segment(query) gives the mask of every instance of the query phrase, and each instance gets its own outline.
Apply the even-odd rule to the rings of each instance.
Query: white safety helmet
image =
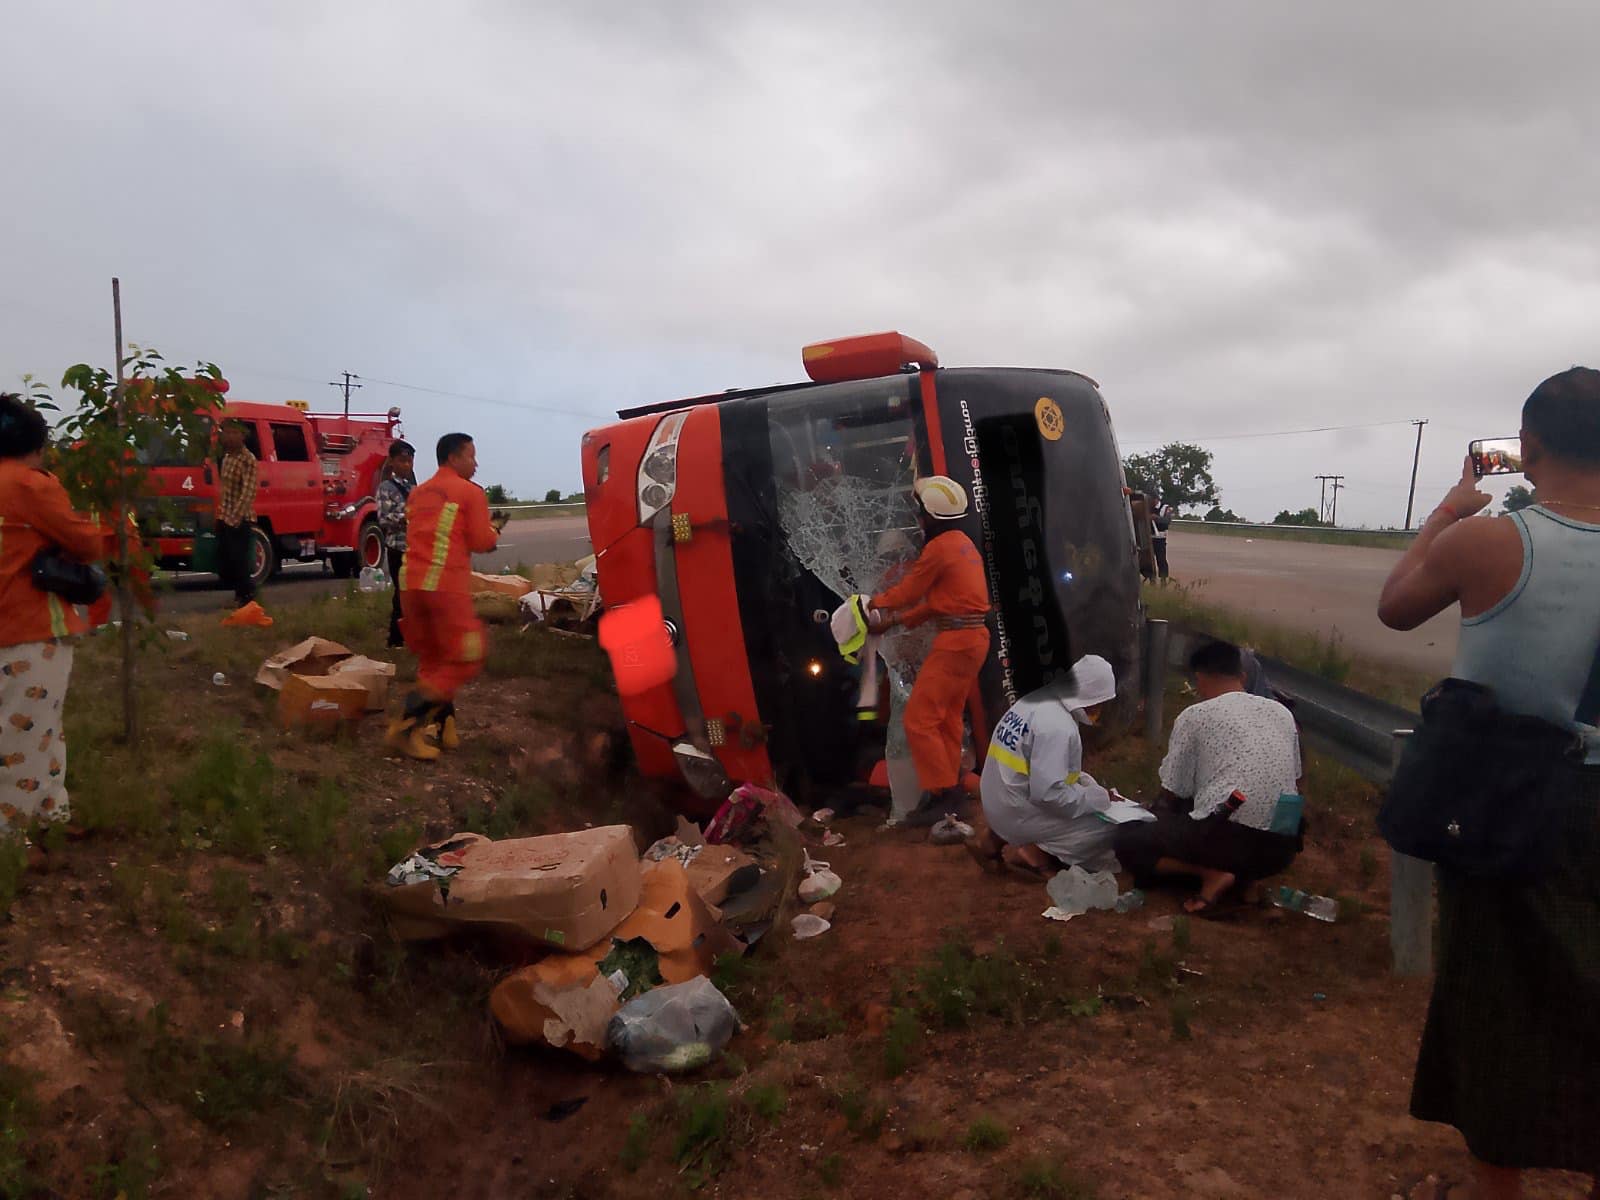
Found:
[[[1058,698],[1079,723],[1090,723],[1083,716],[1084,712],[1114,698],[1116,694],[1116,682],[1114,669],[1106,659],[1097,655],[1086,655],[1073,664],[1069,681],[1060,686]]]
[[[956,520],[965,516],[968,508],[968,500],[965,490],[952,479],[942,475],[918,478],[913,485],[914,494],[925,512],[935,519],[945,521]]]

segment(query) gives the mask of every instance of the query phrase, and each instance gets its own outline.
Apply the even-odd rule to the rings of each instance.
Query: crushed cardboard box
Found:
[[[507,595],[515,601],[533,589],[535,585],[531,580],[520,575],[498,575],[482,573],[474,571],[471,576],[472,580],[472,591],[476,593],[489,592]]]
[[[337,642],[314,636],[272,655],[264,661],[255,678],[258,684],[281,691],[289,679],[296,676],[311,679],[338,676],[361,683],[366,693],[365,711],[381,710],[386,706],[389,686],[397,671],[394,664],[356,654]],[[284,708],[280,700],[280,716]]]
[[[369,693],[367,685],[357,678],[334,675],[306,676],[291,674],[280,688],[277,709],[278,722],[285,728],[335,728],[345,722],[358,720],[366,713]]]
[[[604,1023],[595,1035],[596,1004],[607,993],[610,998],[606,1020],[620,1008],[620,996],[628,981],[617,988],[602,975],[600,966],[616,944],[643,938],[656,951],[658,972],[665,984],[682,983],[712,972],[717,956],[743,951],[741,943],[721,925],[720,915],[700,898],[682,865],[671,859],[641,865],[642,895],[634,912],[611,932],[611,936],[580,954],[554,955],[511,974],[491,992],[491,1010],[511,1043],[541,1042],[570,1049],[586,1058],[598,1058],[604,1044]],[[606,988],[605,994],[594,988],[596,979]]]
[[[584,950],[598,943],[637,908],[641,889],[639,861],[629,826],[608,826],[542,837],[494,841],[476,834],[462,834],[420,852],[443,867],[460,867],[448,878],[387,887],[380,894],[391,909],[396,933],[409,941],[436,938],[467,927],[501,931],[567,951]]]

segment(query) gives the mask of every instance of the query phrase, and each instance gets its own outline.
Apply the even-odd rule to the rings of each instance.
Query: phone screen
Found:
[[[1475,440],[1470,443],[1469,452],[1475,476],[1521,473],[1523,466],[1519,437]]]

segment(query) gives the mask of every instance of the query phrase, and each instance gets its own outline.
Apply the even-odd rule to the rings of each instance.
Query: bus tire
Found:
[[[275,544],[269,531],[259,524],[252,526],[251,543],[252,584],[259,589],[277,572],[279,565],[278,556]]]

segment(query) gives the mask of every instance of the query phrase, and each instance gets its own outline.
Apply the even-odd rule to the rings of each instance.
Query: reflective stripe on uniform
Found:
[[[69,635],[69,629],[67,624],[65,611],[61,603],[59,596],[53,593],[47,593],[48,607],[52,637],[65,637]]]
[[[432,556],[429,568],[421,588],[425,591],[436,591],[443,575],[450,546],[450,537],[459,507],[456,502],[448,502],[441,508],[435,532]]]
[[[480,661],[484,656],[484,649],[483,636],[481,632],[474,630],[463,634],[461,640],[461,660],[468,663]]]
[[[1081,772],[1074,771],[1069,773],[1064,782],[1069,786],[1078,783],[1081,777]]]
[[[1024,758],[996,742],[992,742],[989,748],[989,754],[1002,765],[1024,776],[1029,775],[1029,765]]]

